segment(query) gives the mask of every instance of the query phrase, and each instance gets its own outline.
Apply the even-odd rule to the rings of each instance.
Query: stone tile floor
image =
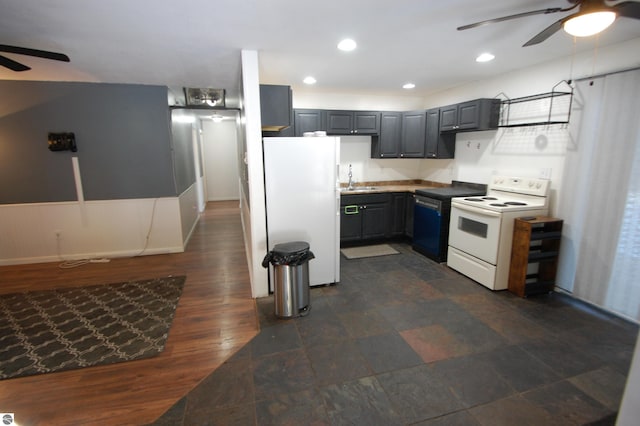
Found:
[[[272,297],[256,300],[262,331],[247,345],[166,412],[154,425],[481,425],[549,425],[614,424],[638,333],[638,326],[609,315],[559,293],[521,299],[505,291],[493,292],[461,275],[412,251],[408,245],[397,244],[398,255],[351,260],[341,258],[341,281],[338,285],[311,289],[311,312],[305,317],[283,320],[275,318]]]

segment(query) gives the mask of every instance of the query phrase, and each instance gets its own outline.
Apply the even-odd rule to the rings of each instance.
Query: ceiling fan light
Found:
[[[566,21],[563,25],[564,30],[571,35],[578,37],[585,37],[597,34],[611,25],[616,20],[616,14],[612,11],[598,11],[590,13],[578,15]]]

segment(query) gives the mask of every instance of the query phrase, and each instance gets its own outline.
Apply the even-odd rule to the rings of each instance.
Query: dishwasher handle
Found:
[[[427,208],[441,212],[441,205],[439,201],[435,200],[425,199],[426,198],[416,196],[415,199],[415,205]]]

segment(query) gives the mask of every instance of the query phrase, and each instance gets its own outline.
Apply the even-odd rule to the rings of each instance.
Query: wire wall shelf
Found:
[[[551,92],[511,99],[502,93],[506,99],[501,99],[501,107],[499,127],[517,127],[562,124],[569,124],[573,94],[573,88],[568,81],[562,80],[552,88]]]

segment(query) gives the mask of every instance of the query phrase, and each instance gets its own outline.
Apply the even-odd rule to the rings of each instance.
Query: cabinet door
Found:
[[[260,85],[261,123],[263,131],[278,131],[291,126],[292,94],[289,86],[275,85]]]
[[[409,192],[406,197],[406,202],[405,231],[405,235],[411,238],[413,237],[414,219],[414,213],[415,195]]]
[[[387,158],[395,158],[399,156],[399,152],[401,140],[402,128],[402,112],[382,112],[381,116],[380,133],[377,141],[378,147],[378,152],[372,157]]]
[[[326,130],[325,114],[323,110],[303,109],[296,109],[294,112],[295,136],[302,136],[306,132],[321,131]]]
[[[386,237],[389,229],[389,203],[373,203],[364,205],[361,211],[362,215],[362,239],[380,239]]]
[[[458,105],[458,119],[457,130],[465,130],[476,129],[480,127],[479,118],[480,108],[479,101],[468,101],[470,102],[465,102]]]
[[[345,242],[358,241],[362,239],[362,215],[360,210],[360,206],[356,205],[341,205],[340,226],[340,241]]]
[[[327,133],[332,134],[337,134],[348,135],[353,133],[353,111],[327,111]]]
[[[404,235],[405,231],[406,201],[406,194],[402,193],[392,194],[392,210],[391,231],[390,229],[391,236],[400,236]]]
[[[457,105],[449,105],[451,106],[441,107],[440,110],[440,131],[448,131],[455,130],[458,122],[458,110]]]
[[[365,134],[363,135],[378,134],[380,131],[380,119],[381,115],[380,112],[372,111],[354,111],[353,116],[353,133],[356,134]]]
[[[425,158],[436,158],[445,159],[454,158],[455,148],[455,134],[451,133],[447,133],[441,134],[440,129],[440,109],[436,108],[427,111],[426,128],[426,147]]]
[[[407,158],[424,158],[425,152],[426,122],[426,111],[422,110],[403,113],[402,122],[402,133],[400,157]]]

